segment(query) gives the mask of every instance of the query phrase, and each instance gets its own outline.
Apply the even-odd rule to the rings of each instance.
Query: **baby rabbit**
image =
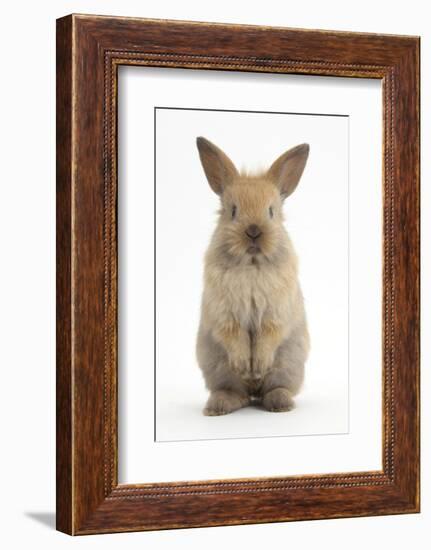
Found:
[[[309,350],[309,340],[302,294],[297,275],[297,259],[290,239],[283,225],[282,203],[295,189],[303,172],[309,153],[309,145],[303,144],[290,149],[278,158],[266,172],[254,175],[240,173],[224,152],[205,138],[197,137],[197,145],[201,162],[210,187],[220,197],[221,205],[218,222],[205,257],[204,286],[201,308],[201,318],[196,347],[198,361],[210,394],[204,410],[205,415],[224,415],[248,405],[257,398],[266,410],[275,412],[291,410],[294,405],[293,396],[299,392],[304,376],[304,366]]]

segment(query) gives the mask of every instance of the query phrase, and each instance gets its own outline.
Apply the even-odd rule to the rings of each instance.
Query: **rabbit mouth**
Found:
[[[248,253],[252,255],[258,254],[260,252],[260,248],[258,245],[254,244],[250,246],[249,246],[247,250],[247,254]]]

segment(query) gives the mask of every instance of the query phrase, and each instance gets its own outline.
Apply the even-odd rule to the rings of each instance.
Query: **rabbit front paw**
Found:
[[[251,360],[249,355],[243,354],[231,354],[229,358],[229,364],[231,369],[242,378],[249,378],[251,369]]]
[[[263,379],[264,377],[272,367],[274,360],[274,354],[272,351],[261,349],[256,351],[252,361],[252,377],[257,380],[258,379]]]

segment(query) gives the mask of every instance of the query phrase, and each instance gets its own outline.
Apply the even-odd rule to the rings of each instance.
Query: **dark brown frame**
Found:
[[[70,534],[80,534],[326,518],[419,512],[419,37],[414,37],[218,24],[75,15],[57,20],[57,529]],[[117,67],[124,64],[222,70],[376,78],[383,80],[384,128],[383,194],[384,198],[383,323],[383,471],[199,482],[118,485],[117,475],[117,361],[116,146]]]

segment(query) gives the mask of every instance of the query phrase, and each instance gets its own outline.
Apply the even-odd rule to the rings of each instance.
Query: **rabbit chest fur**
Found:
[[[297,315],[295,311],[295,302],[298,298],[298,287],[295,266],[286,265],[281,268],[276,268],[270,265],[265,266],[253,264],[231,268],[217,273],[216,269],[209,267],[211,273],[205,279],[203,306],[210,325],[235,323],[252,334],[258,331],[262,326],[263,322],[272,322],[281,325],[286,336],[297,321]],[[296,263],[293,257],[291,261]]]

